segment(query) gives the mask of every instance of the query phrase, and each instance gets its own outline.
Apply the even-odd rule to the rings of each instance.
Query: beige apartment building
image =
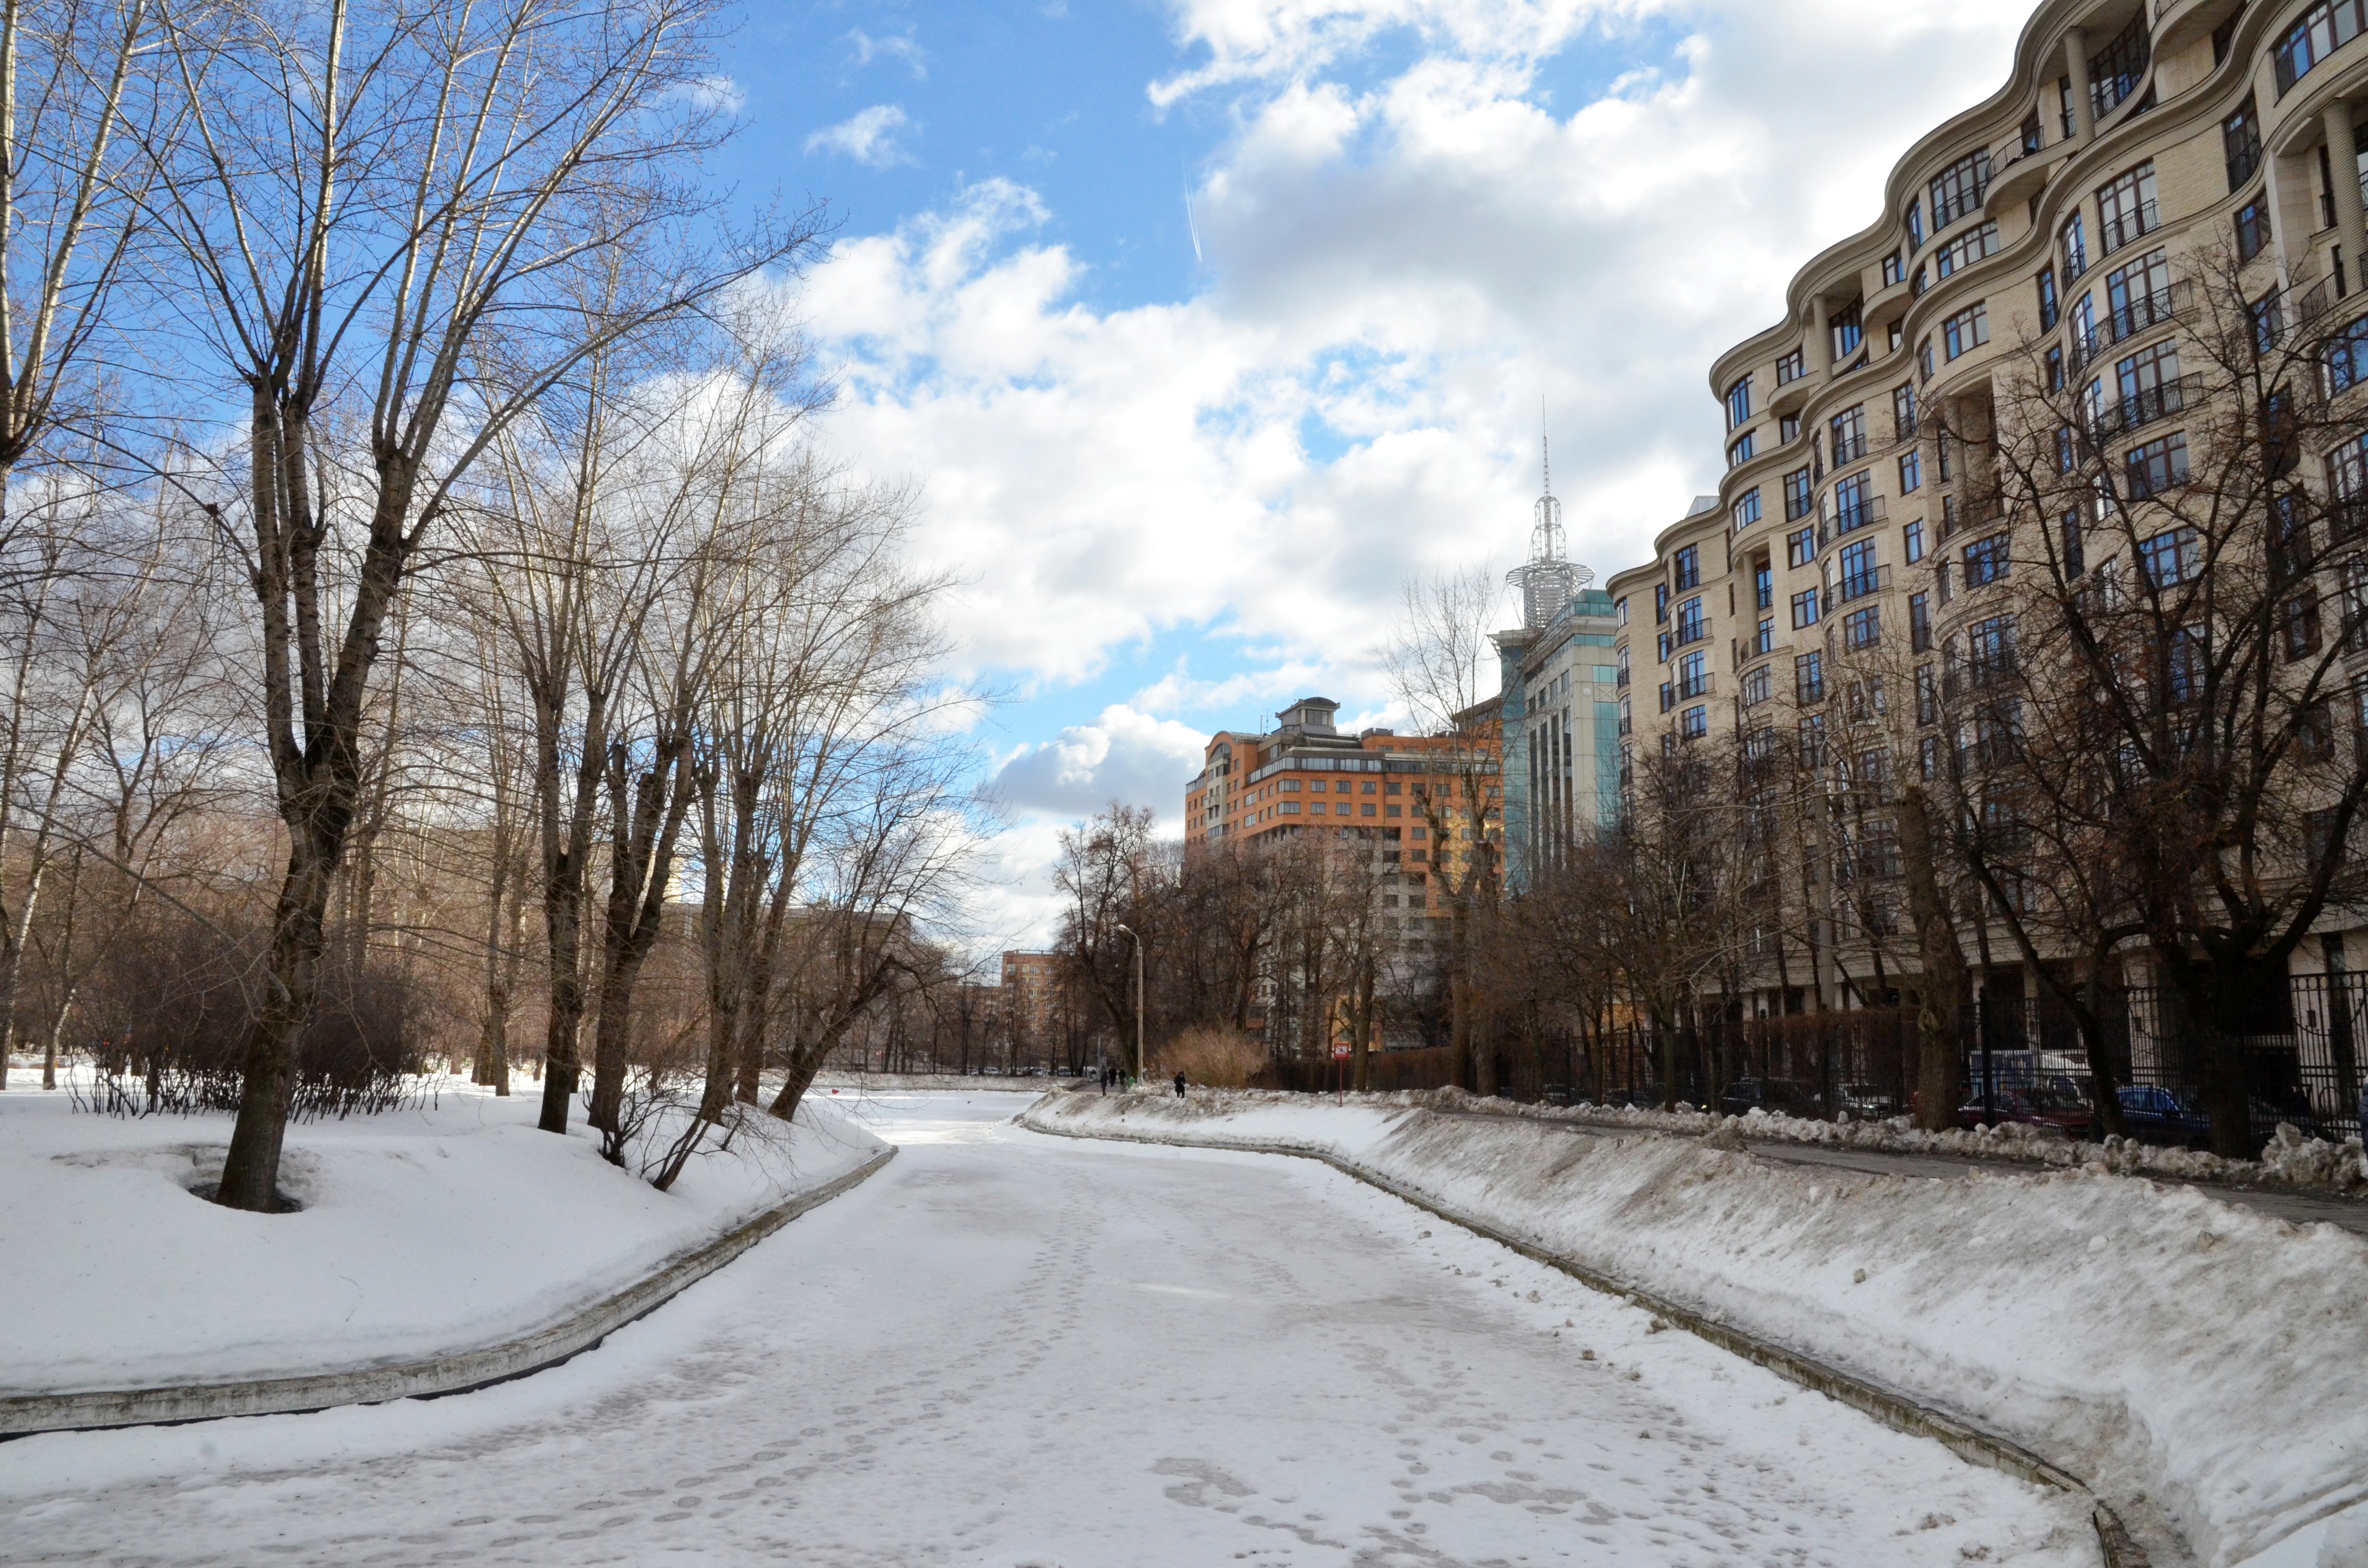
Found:
[[[2032,549],[2039,519],[2009,516],[1979,447],[2015,376],[2040,373],[2086,390],[2100,457],[2134,477],[2187,473],[2180,347],[2196,329],[2202,282],[2234,265],[2264,321],[2368,317],[2358,110],[2368,108],[2368,0],[2049,0],[2028,21],[2001,90],[1922,137],[1889,175],[1881,221],[1816,256],[1790,282],[1782,318],[1719,356],[1709,382],[1725,413],[1726,467],[1714,504],[1699,503],[1656,539],[1654,560],[1606,583],[1618,629],[1623,757],[1713,740],[1741,747],[1779,737],[1848,766],[1860,731],[1891,737],[1893,755],[1866,754],[1868,769],[1918,766],[1895,749],[1930,688],[1997,633],[1992,582]],[[1828,1006],[1852,1006],[1913,944],[1879,874],[1845,896],[1827,879],[1816,964],[1759,965],[1748,1011],[1790,1011],[1813,984]],[[1823,863],[1883,869],[1884,825],[1835,812],[1818,826]],[[2305,483],[2339,483],[2337,453],[2304,462]],[[2295,967],[2342,963],[2338,930]],[[2052,547],[2078,553],[2083,522],[2067,515]]]

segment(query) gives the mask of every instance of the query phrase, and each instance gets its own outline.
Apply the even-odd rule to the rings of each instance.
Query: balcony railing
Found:
[[[1690,701],[1708,696],[1713,688],[1714,674],[1706,671],[1697,676],[1673,683],[1674,699],[1679,701]]]
[[[2100,228],[2103,254],[2110,255],[2161,227],[2158,200],[2148,199],[2139,203],[2133,209],[2102,223]]]
[[[1861,528],[1887,521],[1886,498],[1880,496],[1863,497],[1848,505],[1837,506],[1832,521],[1833,533],[1838,537]]]
[[[2090,439],[2099,446],[2184,409],[2189,378],[2182,378],[2138,392],[2109,404],[2090,420]]]
[[[1836,604],[1843,604],[1878,592],[1888,586],[1890,579],[1888,566],[1876,566],[1857,572],[1841,574],[1837,580],[1835,589]]]
[[[2185,283],[2172,284],[2110,311],[2100,325],[2100,334],[2106,343],[2117,343],[2176,320],[2186,308],[2188,291]]]
[[[1709,623],[1705,619],[1690,621],[1679,621],[1672,634],[1670,645],[1672,649],[1683,647],[1707,639],[1709,635]]]
[[[1864,459],[1868,451],[1867,438],[1862,428],[1846,437],[1839,432],[1835,434],[1831,460],[1834,467],[1845,467]]]

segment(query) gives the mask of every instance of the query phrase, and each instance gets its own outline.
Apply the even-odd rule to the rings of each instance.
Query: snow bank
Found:
[[[2317,1192],[2357,1194],[2368,1189],[2368,1154],[2356,1136],[2339,1143],[2304,1136],[2291,1125],[2282,1123],[2259,1161],[2229,1160],[2206,1153],[2109,1137],[2101,1143],[2074,1142],[2046,1127],[2009,1123],[1987,1128],[1930,1132],[1915,1129],[1907,1118],[1840,1123],[1752,1110],[1743,1119],[1691,1110],[1678,1112],[1583,1105],[1560,1108],[1479,1097],[1453,1088],[1372,1097],[1389,1103],[1587,1126],[1705,1134],[1731,1122],[1748,1138],[1885,1152],[1968,1156],[2068,1168],[2098,1164],[2117,1174],[2290,1187]]]
[[[504,1340],[567,1316],[768,1209],[856,1169],[885,1145],[811,1101],[786,1125],[762,1119],[726,1153],[696,1158],[667,1194],[601,1159],[590,1136],[537,1131],[537,1096],[501,1097],[463,1085],[441,1087],[434,1106],[290,1128],[280,1183],[303,1210],[268,1216],[224,1210],[186,1190],[218,1176],[232,1125],[228,1115],[127,1120],[74,1111],[63,1094],[0,1094],[0,1322],[10,1325],[0,1396],[336,1372],[440,1355]]]
[[[1771,1340],[1970,1418],[2079,1473],[2157,1543],[2178,1535],[2206,1562],[2233,1563],[2368,1495],[2368,1407],[2358,1377],[2368,1361],[2368,1242],[2328,1225],[2300,1227],[2228,1206],[2195,1187],[2165,1187],[2090,1167],[1942,1181],[1760,1162],[1724,1143],[1612,1128],[1583,1137],[1533,1117],[1444,1117],[1372,1099],[1343,1108],[1304,1096],[1205,1094],[1182,1101],[1150,1095],[1047,1096],[1021,1119],[1047,1130],[1326,1153],[1565,1256]]]

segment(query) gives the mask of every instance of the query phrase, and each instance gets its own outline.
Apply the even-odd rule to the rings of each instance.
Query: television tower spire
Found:
[[[1594,581],[1593,570],[1565,559],[1565,537],[1561,519],[1561,504],[1551,489],[1550,437],[1544,427],[1544,410],[1542,397],[1542,494],[1533,506],[1531,560],[1508,574],[1508,582],[1522,591],[1524,626],[1539,630],[1554,619],[1578,592]]]

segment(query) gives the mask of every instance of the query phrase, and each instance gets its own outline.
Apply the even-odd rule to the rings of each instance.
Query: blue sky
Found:
[[[1807,255],[1871,221],[1887,166],[1918,133],[2002,82],[2020,11],[1933,0],[997,0],[947,5],[791,0],[749,7],[723,63],[744,100],[745,132],[713,171],[746,200],[826,199],[839,222],[829,254],[799,285],[811,334],[843,390],[824,437],[863,472],[917,482],[927,496],[925,552],[964,584],[947,608],[969,678],[1000,696],[972,738],[1004,812],[976,921],[983,947],[1042,934],[1058,829],[1113,797],[1155,807],[1172,830],[1203,738],[1319,688],[1370,722],[1395,717],[1376,657],[1409,576],[1473,563],[1507,568],[1525,548],[1543,397],[1574,555],[1606,574],[1635,560],[1716,474],[1719,414],[1703,382],[1710,357],[1781,311],[1782,284]]]

